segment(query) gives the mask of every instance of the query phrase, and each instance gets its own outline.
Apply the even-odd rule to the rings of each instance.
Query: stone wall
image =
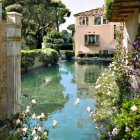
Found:
[[[7,65],[6,60],[7,59],[6,54],[7,54],[6,49],[6,36],[5,23],[1,22],[0,23],[0,120],[6,117],[6,109],[7,111],[6,104],[6,81],[7,83],[6,78],[7,80],[6,73],[7,73],[6,70]]]

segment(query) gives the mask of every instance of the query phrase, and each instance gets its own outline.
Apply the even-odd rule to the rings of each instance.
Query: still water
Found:
[[[32,98],[37,99],[38,104],[34,110],[37,114],[44,112],[47,117],[46,121],[44,121],[44,125],[49,131],[49,140],[97,140],[97,133],[96,127],[89,116],[90,115],[86,110],[87,106],[91,107],[94,111],[94,105],[95,101],[93,97],[95,92],[94,88],[96,80],[108,65],[108,62],[94,62],[90,63],[80,62],[66,62],[62,61],[64,62],[59,62],[58,66],[49,67],[37,69],[29,72],[23,75],[22,76],[22,105],[28,105]],[[58,121],[57,127],[53,128],[52,125],[53,119]],[[78,97],[80,99],[80,103],[77,105],[73,104]]]

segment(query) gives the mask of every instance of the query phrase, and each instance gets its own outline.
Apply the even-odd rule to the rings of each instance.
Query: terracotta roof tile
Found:
[[[104,13],[104,8],[102,7],[94,9],[93,9],[86,11],[75,14],[74,16],[92,16],[96,14],[101,15],[105,14]]]

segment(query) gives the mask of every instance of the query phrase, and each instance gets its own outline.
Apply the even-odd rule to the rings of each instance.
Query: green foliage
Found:
[[[51,4],[52,12],[51,16],[52,16],[56,26],[57,31],[59,31],[59,28],[60,24],[65,23],[66,19],[65,21],[65,17],[69,17],[71,13],[67,7],[63,4],[61,0],[57,1],[56,0],[52,0]]]
[[[0,139],[3,140],[3,139],[6,140],[18,140],[19,138],[17,135],[13,136],[9,135],[10,129],[6,127],[7,128],[2,129],[0,132]]]
[[[106,12],[106,16],[109,21],[111,13],[112,7],[112,5],[115,0],[106,0],[105,8]]]
[[[15,12],[22,13],[23,9],[21,5],[19,4],[14,4],[6,7],[6,12]]]
[[[52,31],[48,33],[48,35],[43,38],[43,42],[45,47],[54,49],[59,52],[60,48],[63,44],[64,42],[62,38],[61,40],[61,36],[59,32],[55,30],[52,30]]]
[[[140,136],[140,130],[139,126],[140,122],[140,99],[129,99],[131,100],[126,100],[123,104],[121,110],[121,112],[119,116],[115,116],[114,119],[117,125],[119,130],[120,130],[119,135],[121,139],[132,139],[139,140]],[[134,110],[131,108],[133,107],[135,106],[137,108]]]
[[[58,60],[58,53],[52,49],[45,49],[40,52],[39,53],[39,61],[43,62],[45,64],[56,64]]]
[[[74,55],[74,52],[72,51],[65,51],[65,55],[67,60],[71,60]]]
[[[36,104],[36,100],[34,99],[32,99],[30,106],[26,106],[24,109],[22,106],[20,112],[10,117],[12,118],[8,119],[8,128],[9,126],[11,136],[17,136],[17,139],[28,139],[32,140],[36,139],[47,140],[48,135],[48,131],[44,125],[45,117],[46,119],[45,113],[38,114],[38,115],[34,113],[34,109]],[[36,125],[32,123],[31,124],[31,119],[38,123]]]
[[[22,24],[22,34],[25,39],[28,35],[33,35],[35,38],[37,42],[38,48],[41,47],[41,43],[43,40],[44,35],[47,34],[48,31],[54,29],[58,29],[59,31],[59,26],[65,22],[65,17],[68,17],[70,14],[70,12],[68,8],[60,1],[56,2],[52,2],[51,0],[36,0],[38,1],[30,0],[1,0],[3,5],[3,10],[8,6],[10,10],[16,9],[16,7],[10,6],[8,5],[13,5],[13,4],[17,3],[23,6],[23,10],[22,15],[23,13]],[[19,11],[20,13],[20,10]]]
[[[70,24],[70,26],[69,24],[67,28],[70,32],[71,30],[72,36],[74,36],[75,30],[75,24]]]
[[[72,44],[73,42],[72,34],[70,33],[66,30],[62,30],[61,33],[60,33],[63,40],[64,41],[64,45]]]
[[[48,49],[44,49],[28,50],[23,50],[22,52],[21,63],[21,67],[26,70],[33,66],[35,62],[35,58],[38,57],[40,62],[44,63],[45,64],[52,64],[52,65],[57,63],[58,59],[58,54],[55,50],[51,49],[46,48]]]
[[[110,66],[109,69],[104,72],[97,80],[95,89],[96,89],[95,97],[96,101],[96,107],[95,114],[92,116],[94,121],[96,122],[103,137],[99,138],[104,140],[105,137],[109,137],[107,139],[117,140],[124,139],[131,139],[138,140],[140,137],[140,132],[139,125],[140,121],[139,116],[140,118],[140,112],[139,114],[140,107],[139,90],[135,90],[135,85],[133,88],[133,82],[137,82],[132,80],[132,77],[137,75],[138,76],[135,71],[135,65],[138,61],[138,59],[136,55],[135,57],[135,52],[127,52],[125,48],[122,44],[122,30],[119,30],[121,31],[117,34],[118,44],[117,49],[114,58],[114,60]]]
[[[36,49],[37,49],[37,42],[35,38],[31,35],[29,35],[25,38],[22,38],[21,43],[21,49],[24,50],[31,49],[29,50]]]
[[[86,56],[89,57],[93,57],[94,55],[94,53],[87,53]]]
[[[22,51],[21,60],[21,68],[24,68],[26,71],[30,66],[31,68],[34,64],[35,58],[38,52],[39,51],[34,50],[30,51],[31,50],[25,50],[27,51]]]

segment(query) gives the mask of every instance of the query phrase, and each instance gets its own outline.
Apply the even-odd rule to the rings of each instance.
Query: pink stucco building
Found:
[[[115,49],[116,43],[115,36],[116,28],[120,25],[119,23],[111,22],[108,21],[105,16],[104,9],[105,8],[98,8],[79,13],[74,15],[76,19],[75,30],[75,55],[77,56],[79,52],[88,53],[98,53],[100,52],[105,53],[103,52],[109,53],[113,53]]]

